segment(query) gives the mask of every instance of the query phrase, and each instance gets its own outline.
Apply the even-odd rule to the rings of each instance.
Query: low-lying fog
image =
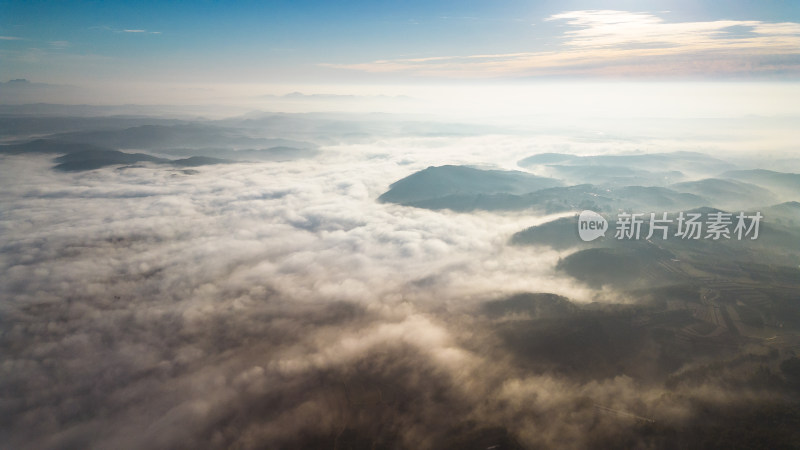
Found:
[[[587,327],[585,314],[557,319],[567,329],[542,350],[535,341],[536,317],[487,314],[486,304],[522,293],[554,293],[585,309],[590,303],[635,305],[640,299],[609,286],[593,288],[557,269],[558,262],[577,250],[509,245],[510,237],[523,229],[575,214],[571,211],[516,210],[452,212],[377,201],[393,183],[430,166],[463,165],[484,169],[516,170],[556,178],[565,176],[547,165],[522,167],[517,162],[542,152],[581,155],[698,152],[720,161],[720,165],[684,167],[675,183],[716,177],[732,169],[771,169],[786,173],[800,172],[800,164],[788,150],[789,119],[729,118],[643,120],[586,122],[531,116],[536,123],[503,125],[497,116],[485,125],[426,117],[358,114],[249,115],[215,121],[134,117],[66,117],[62,110],[55,118],[2,116],[4,144],[23,143],[39,137],[170,159],[199,156],[220,158],[226,163],[185,166],[145,161],[94,165],[83,158],[56,170],[58,151],[7,151],[0,158],[0,394],[0,440],[13,448],[463,448],[469,445],[580,448],[624,445],[659,447],[662,427],[681,430],[698,420],[697,404],[729,409],[789,398],[778,388],[730,381],[750,377],[751,365],[724,363],[742,355],[761,358],[771,350],[754,342],[740,343],[733,352],[670,364],[655,360],[661,341],[644,339],[642,346],[630,351],[611,336],[604,342],[574,340]],[[667,384],[667,378],[718,360],[726,369],[698,381]],[[183,147],[165,137],[171,132],[198,133],[206,126],[208,134]],[[591,357],[609,351],[628,355],[610,365]],[[789,189],[762,206],[794,200]],[[259,157],[259,150],[280,148],[280,158]],[[569,359],[576,345],[590,349]],[[653,173],[677,167],[651,167]]]

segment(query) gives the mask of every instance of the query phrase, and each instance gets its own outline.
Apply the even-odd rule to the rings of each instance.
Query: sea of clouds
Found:
[[[376,202],[390,183],[430,165],[471,164],[504,168],[533,153],[577,148],[556,138],[529,139],[517,136],[402,137],[326,147],[315,159],[282,162],[226,164],[186,170],[150,165],[68,173],[52,171],[49,156],[4,156],[0,162],[0,298],[0,440],[13,448],[299,448],[351,436],[408,448],[435,448],[460,429],[504,426],[525,444],[581,448],[591,441],[632,428],[637,420],[597,412],[596,404],[677,423],[687,418],[691,397],[724,402],[735,395],[712,385],[675,393],[625,377],[583,381],[530,372],[516,362],[477,311],[481,303],[521,292],[551,292],[581,302],[614,300],[614,292],[594,291],[553,269],[566,252],[508,245],[511,234],[552,218],[521,213],[498,214],[437,212]],[[614,149],[634,149],[640,142],[628,142]],[[582,151],[598,150],[586,142]]]

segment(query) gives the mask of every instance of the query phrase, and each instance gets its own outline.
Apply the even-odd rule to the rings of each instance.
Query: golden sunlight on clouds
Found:
[[[600,11],[574,11],[551,16],[545,21],[564,21],[571,28],[562,34],[561,49],[557,51],[432,57],[427,58],[384,60],[354,64],[325,64],[330,67],[371,72],[401,72],[424,76],[470,77],[583,75],[630,76],[666,76],[783,74],[800,72],[800,24],[729,20],[667,23],[654,14],[604,10]]]

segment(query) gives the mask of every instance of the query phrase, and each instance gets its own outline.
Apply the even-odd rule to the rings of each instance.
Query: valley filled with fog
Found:
[[[252,111],[219,117],[201,111],[39,105],[0,109],[0,326],[0,440],[16,448],[724,448],[741,443],[783,448],[798,444],[800,382],[800,172],[794,116],[677,118],[659,116],[568,120],[540,114],[475,117],[453,114]],[[613,234],[618,212],[674,214],[695,211],[764,214],[758,239],[688,240],[675,236],[674,224],[669,239],[618,240]],[[580,241],[576,214],[587,209],[606,215],[611,227],[604,239]],[[333,100],[317,97],[313,108]]]

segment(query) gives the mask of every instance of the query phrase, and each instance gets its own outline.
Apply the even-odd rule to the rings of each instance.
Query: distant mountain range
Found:
[[[740,207],[747,207],[760,206],[774,201],[775,194],[768,190],[754,184],[744,182],[731,179],[708,178],[700,180],[678,183],[668,186],[672,189],[681,192],[691,192],[700,193],[715,206],[725,209]]]
[[[729,163],[703,154],[690,152],[652,154],[581,156],[557,153],[543,153],[526,158],[518,164],[536,169],[537,173],[502,170],[488,170],[471,167],[450,165],[426,168],[391,184],[389,190],[379,197],[379,201],[434,210],[449,210],[463,212],[479,210],[494,211],[511,211],[528,210],[546,213],[554,213],[587,209],[599,212],[634,210],[638,212],[667,212],[711,206],[729,210],[747,210],[779,201],[792,200],[800,193],[800,174],[782,173],[764,170],[725,170],[735,166]],[[688,176],[672,167],[682,167],[692,172],[701,171],[720,175],[686,180]]]
[[[140,153],[128,153],[112,150],[85,150],[64,155],[53,159],[58,163],[53,169],[63,171],[79,171],[92,170],[113,165],[124,165],[142,162],[148,162],[158,164],[166,164],[181,167],[194,167],[206,165],[225,164],[233,162],[227,160],[198,156],[173,160],[155,157]]]
[[[114,165],[125,165],[146,162],[156,164],[163,164],[181,167],[193,167],[206,165],[230,163],[234,161],[202,156],[195,156],[178,159],[167,159],[141,153],[127,153],[96,145],[40,139],[19,144],[0,145],[0,154],[19,154],[30,153],[63,154],[53,159],[57,163],[53,168],[60,171],[79,171],[92,170]]]
[[[722,176],[728,178],[736,180],[760,185],[772,190],[797,196],[800,192],[800,174],[776,172],[775,171],[760,169],[754,169],[750,170],[734,170],[725,172]]]
[[[705,199],[694,194],[677,192],[668,188],[639,186],[603,187],[588,184],[564,187],[561,181],[517,171],[485,170],[462,166],[441,166],[428,168],[393,183],[388,191],[379,197],[379,201],[436,210],[448,209],[462,212],[478,210],[499,211],[523,210],[528,209],[550,213],[587,209],[599,211],[614,211],[621,208],[654,208],[668,210],[699,207],[709,202]]]
[[[273,139],[247,136],[239,129],[208,124],[196,123],[184,123],[171,125],[157,125],[149,124],[120,129],[113,129],[69,132],[50,135],[50,139],[66,142],[74,142],[91,144],[118,149],[136,149],[163,150],[185,148],[211,148],[242,149],[265,148],[279,146],[291,146],[301,148],[313,148],[312,144],[304,143],[282,139]]]
[[[714,173],[734,169],[735,165],[702,153],[685,152],[631,154],[616,154],[584,156],[556,153],[544,153],[531,156],[518,161],[519,166],[529,168],[537,166],[558,164],[564,166],[598,166],[621,167],[633,170],[648,171],[675,171],[682,172],[686,170]]]

